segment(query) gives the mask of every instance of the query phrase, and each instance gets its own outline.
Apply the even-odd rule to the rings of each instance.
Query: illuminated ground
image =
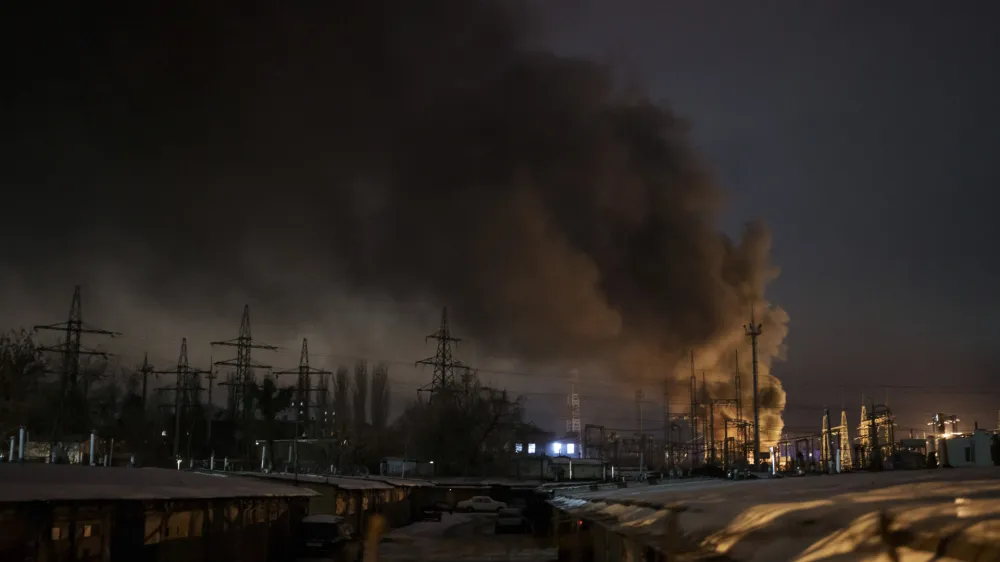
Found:
[[[958,560],[1000,560],[1000,467],[847,474],[747,481],[708,481],[567,493],[555,501],[566,510],[597,520],[621,533],[674,552],[720,553],[732,560],[756,562],[786,560],[805,562],[890,560],[889,551],[894,549],[900,560],[916,562]],[[675,533],[666,532],[674,524]]]
[[[493,535],[495,514],[444,514],[442,522],[418,523],[393,531],[380,548],[380,561],[389,562],[447,561],[452,562],[507,561],[528,562],[549,562],[556,559],[555,549],[545,549],[531,535]]]

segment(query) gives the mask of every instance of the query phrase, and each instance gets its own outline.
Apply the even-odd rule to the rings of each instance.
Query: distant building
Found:
[[[977,430],[971,433],[963,434],[957,434],[939,438],[937,442],[938,462],[940,467],[990,466],[994,464],[992,451],[993,439],[991,434],[984,430]]]
[[[597,481],[604,480],[606,475],[606,463],[597,459],[579,459],[562,456],[553,457],[542,455],[526,456],[517,459],[508,476],[514,478],[547,481]]]

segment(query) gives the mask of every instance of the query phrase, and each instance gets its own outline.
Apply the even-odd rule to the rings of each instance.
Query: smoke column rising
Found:
[[[27,240],[6,255],[5,309],[53,296],[61,301],[76,280],[93,281],[117,296],[112,306],[123,330],[150,324],[230,317],[246,297],[264,304],[254,310],[286,324],[319,325],[330,310],[314,303],[345,298],[393,303],[399,311],[416,304],[448,305],[464,334],[486,352],[539,365],[599,364],[604,377],[630,382],[673,372],[686,381],[686,350],[695,348],[699,369],[730,370],[726,359],[737,346],[749,382],[749,347],[741,330],[753,302],[762,310],[765,284],[777,274],[769,263],[770,235],[762,224],[750,224],[740,241],[730,241],[714,228],[723,197],[691,147],[685,123],[659,104],[616,87],[611,67],[589,60],[561,57],[528,47],[533,30],[531,13],[515,2],[344,0],[286,6],[249,2],[238,18],[198,3],[141,3],[114,14],[96,9],[54,14],[9,14],[7,35],[19,48],[5,50],[15,86],[2,110],[7,130],[2,159],[4,184],[19,190],[0,227],[7,239]],[[783,407],[784,393],[767,368],[780,353],[788,316],[778,308],[765,311],[761,355],[765,407]],[[765,434],[775,436],[781,425],[778,409],[770,409]],[[146,303],[162,313],[152,319],[124,303]]]

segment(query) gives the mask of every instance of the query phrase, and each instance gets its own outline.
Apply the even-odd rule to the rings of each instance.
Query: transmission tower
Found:
[[[307,339],[303,338],[298,368],[275,372],[275,376],[297,374],[297,381],[295,402],[296,410],[296,439],[302,435],[302,424],[308,420],[312,404],[310,398],[310,393],[325,390],[325,387],[312,387],[311,382],[312,375],[318,375],[322,376],[332,374],[331,371],[313,368],[309,365],[309,356]]]
[[[181,346],[177,364],[175,370],[153,371],[156,375],[173,375],[176,383],[171,387],[163,387],[157,390],[165,392],[173,392],[174,429],[173,434],[173,456],[177,456],[179,452],[180,426],[182,411],[191,407],[194,402],[193,395],[203,390],[198,383],[197,376],[209,372],[189,367],[187,344],[186,338],[182,338]]]
[[[428,365],[433,367],[433,374],[431,383],[417,391],[428,391],[435,395],[444,390],[453,388],[455,381],[455,374],[457,369],[468,369],[462,363],[454,360],[451,346],[462,340],[452,337],[448,324],[447,307],[443,307],[442,312],[440,329],[436,332],[426,337],[426,341],[432,339],[437,341],[437,350],[435,356],[416,362],[416,365]],[[471,379],[471,372],[468,373]]]
[[[122,334],[97,328],[85,323],[82,318],[81,286],[75,285],[68,320],[57,324],[33,326],[35,332],[44,330],[64,332],[66,339],[59,345],[38,347],[39,351],[62,354],[62,364],[59,370],[45,370],[46,374],[56,374],[60,375],[59,386],[58,407],[54,413],[53,426],[50,436],[50,445],[54,445],[61,434],[62,413],[65,408],[68,395],[77,393],[80,373],[80,356],[96,356],[107,360],[110,354],[82,346],[82,334],[104,335],[113,338]]]
[[[225,383],[218,383],[223,386],[230,386],[232,409],[230,414],[233,419],[250,417],[252,413],[246,390],[247,386],[253,382],[253,373],[255,369],[270,369],[271,366],[254,362],[250,356],[253,349],[276,351],[278,347],[262,344],[253,340],[251,333],[249,306],[245,305],[241,320],[240,331],[238,337],[232,340],[211,342],[211,346],[228,346],[237,348],[237,358],[214,363],[215,366],[235,367],[235,374]]]
[[[841,416],[840,425],[837,429],[839,433],[839,445],[841,452],[841,465],[849,468],[853,467],[853,460],[851,452],[851,442],[849,434],[848,420],[846,410],[842,409]]]
[[[758,338],[762,333],[762,324],[755,321],[753,307],[751,307],[751,314],[750,323],[744,327],[746,334],[750,339],[752,348],[752,381],[753,403],[753,432],[754,436],[753,447],[753,455],[754,471],[759,468],[760,440],[759,407],[758,372]]]
[[[567,402],[568,416],[566,420],[566,439],[574,444],[574,453],[583,456],[582,443],[582,428],[580,408],[580,397],[576,389],[576,386],[579,380],[579,373],[575,368],[571,373],[573,382],[571,384],[570,392],[567,396]]]

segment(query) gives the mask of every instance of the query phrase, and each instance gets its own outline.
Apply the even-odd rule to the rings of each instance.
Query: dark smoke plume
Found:
[[[705,166],[692,151],[685,123],[663,106],[617,89],[610,67],[529,49],[531,17],[514,3],[461,0],[342,0],[285,4],[246,2],[237,15],[200,3],[137,2],[118,14],[90,7],[77,13],[7,14],[10,98],[4,105],[3,182],[16,193],[0,227],[7,240],[21,240],[4,257],[8,278],[19,272],[21,291],[57,286],[63,296],[73,282],[63,272],[100,272],[134,302],[154,303],[161,309],[233,314],[241,297],[251,295],[289,323],[315,321],[324,309],[309,303],[335,291],[362,298],[449,306],[464,335],[491,352],[548,364],[605,363],[616,377],[650,377],[675,368],[684,377],[686,350],[698,349],[699,369],[722,369],[732,348],[746,346],[739,329],[754,302],[767,327],[764,360],[778,353],[788,317],[778,309],[763,313],[763,286],[776,274],[768,262],[770,237],[763,225],[751,224],[740,241],[729,241],[714,228],[722,198]],[[783,405],[784,395],[774,380],[773,407]]]

